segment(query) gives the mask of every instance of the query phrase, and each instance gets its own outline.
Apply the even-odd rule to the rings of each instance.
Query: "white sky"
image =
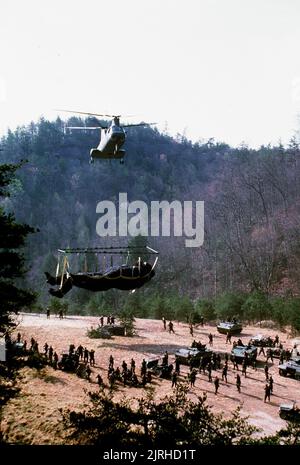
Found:
[[[101,113],[134,114],[132,121],[157,121],[161,130],[167,125],[170,133],[183,132],[194,141],[211,137],[235,145],[245,142],[251,146],[288,141],[300,124],[296,117],[300,112],[300,0],[46,0],[0,0],[0,133],[4,133],[8,127],[14,128],[19,124],[26,124],[42,115],[53,120],[58,114],[52,108],[63,108]]]

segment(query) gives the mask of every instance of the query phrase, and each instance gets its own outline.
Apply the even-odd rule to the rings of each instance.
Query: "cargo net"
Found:
[[[146,283],[151,280],[155,273],[155,269],[158,259],[158,252],[148,246],[129,246],[125,247],[115,247],[77,248],[58,249],[58,259],[55,276],[45,272],[48,284],[58,286],[55,288],[50,288],[49,293],[53,296],[61,298],[75,286],[95,292],[104,291],[114,288],[122,290],[134,290],[141,287]],[[155,257],[153,263],[150,263],[150,257]]]

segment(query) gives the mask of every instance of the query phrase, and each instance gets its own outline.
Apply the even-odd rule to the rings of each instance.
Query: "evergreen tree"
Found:
[[[24,246],[27,235],[34,232],[33,228],[26,224],[21,224],[17,223],[13,213],[7,213],[2,205],[0,208],[0,332],[6,332],[10,326],[15,326],[11,318],[11,313],[16,313],[25,307],[29,307],[34,302],[35,298],[33,293],[18,287],[17,280],[23,277],[25,273],[24,262],[24,257],[22,253],[22,247]],[[9,186],[14,179],[16,171],[23,163],[17,164],[6,164],[0,165],[0,201],[10,196]]]

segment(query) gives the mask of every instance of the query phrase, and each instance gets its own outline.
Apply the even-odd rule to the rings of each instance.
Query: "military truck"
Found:
[[[284,377],[289,375],[289,376],[293,377],[298,380],[300,379],[300,357],[294,357],[296,358],[291,358],[290,360],[283,363],[278,366],[279,370],[279,375]]]
[[[152,374],[161,378],[168,379],[170,380],[173,369],[173,364],[167,364],[167,365],[162,363],[162,357],[153,357],[146,360],[146,366],[147,370],[151,372]]]
[[[233,348],[231,352],[232,356],[234,356],[237,363],[241,363],[243,362],[245,358],[245,354],[247,353],[248,357],[248,359],[250,363],[256,360],[257,356],[257,348],[254,346],[249,345],[245,346],[242,346],[238,345]]]
[[[260,334],[257,335],[250,339],[249,344],[250,344],[257,347],[275,347],[275,339],[274,341],[271,337],[267,337]]]
[[[193,367],[199,367],[200,361],[201,360],[205,359],[206,360],[210,360],[212,355],[212,351],[210,349],[204,348],[200,350],[196,348],[182,348],[178,350],[175,353],[176,358],[178,358],[179,362],[184,365],[189,365]]]
[[[289,404],[281,404],[279,408],[279,415],[282,419],[293,422],[298,423],[300,423],[300,409],[296,406],[296,402],[294,401],[293,403]]]
[[[76,372],[77,369],[79,364],[79,356],[76,354],[69,354],[69,352],[65,352],[61,354],[61,359],[58,363],[58,368],[65,371],[72,372]]]
[[[241,333],[242,329],[242,324],[235,320],[236,321],[222,321],[217,325],[217,329],[219,333],[224,334],[228,334],[232,335]]]

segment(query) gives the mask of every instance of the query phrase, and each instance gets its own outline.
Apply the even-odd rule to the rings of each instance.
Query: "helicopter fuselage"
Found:
[[[113,121],[111,125],[107,128],[101,130],[101,139],[99,144],[97,148],[91,149],[90,154],[92,160],[97,159],[122,159],[125,155],[126,151],[121,148],[125,141],[126,137],[124,129],[117,124]]]

